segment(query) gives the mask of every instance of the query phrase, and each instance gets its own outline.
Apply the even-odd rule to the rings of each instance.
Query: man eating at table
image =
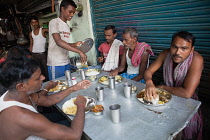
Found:
[[[37,112],[36,108],[36,104],[51,105],[57,103],[65,97],[70,93],[79,89],[83,89],[88,87],[90,83],[86,80],[80,82],[76,85],[56,94],[51,95],[45,98],[45,100],[43,96],[36,95],[31,96],[40,89],[42,85],[42,81],[46,78],[42,75],[38,64],[33,60],[29,58],[25,58],[21,57],[23,58],[9,59],[2,63],[0,67],[0,83],[9,90],[0,97],[0,124],[5,127],[0,127],[0,139],[25,139],[29,140],[58,139],[80,139],[81,137],[84,126],[85,111],[86,99],[82,96],[78,96],[74,102],[77,107],[77,111],[75,116],[72,122],[70,127],[53,123]],[[48,90],[43,90],[46,92]]]
[[[122,36],[123,38],[123,42],[125,49],[122,55],[122,59],[119,67],[111,71],[110,74],[111,76],[115,76],[119,73],[124,71],[126,68],[127,65],[127,72],[121,74],[122,77],[143,83],[145,83],[144,78],[144,73],[148,65],[150,55],[154,55],[152,51],[151,46],[145,42],[139,42],[138,39],[138,33],[136,29],[131,27],[127,27],[123,32]]]
[[[121,59],[123,52],[124,48],[123,43],[119,40],[114,38],[117,36],[117,32],[115,26],[113,25],[107,25],[104,30],[104,34],[106,41],[100,45],[98,49],[101,53],[101,57],[98,57],[98,62],[103,63],[102,70],[107,71],[109,71],[117,68]]]
[[[192,98],[198,101],[198,98],[195,92],[196,89],[199,84],[203,68],[203,58],[198,52],[194,51],[194,47],[195,37],[190,33],[185,31],[181,31],[174,34],[172,38],[170,49],[167,49],[161,52],[157,58],[149,67],[145,72],[144,77],[146,81],[146,93],[145,95],[147,100],[151,101],[153,99],[157,98],[156,87],[164,89],[168,91],[172,94],[180,97],[187,98]],[[183,139],[202,139],[202,117],[200,111],[198,111],[191,120],[187,126],[183,131]],[[152,80],[152,76],[163,64],[163,76],[165,85],[161,85],[155,86]]]

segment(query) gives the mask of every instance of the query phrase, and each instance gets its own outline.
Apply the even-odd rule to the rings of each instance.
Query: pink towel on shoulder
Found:
[[[137,42],[137,45],[133,54],[132,58],[131,62],[132,60],[132,65],[136,67],[139,66],[140,62],[141,64],[142,54],[145,52],[143,51],[147,51],[150,55],[154,56],[154,53],[152,51],[151,46],[144,42]]]

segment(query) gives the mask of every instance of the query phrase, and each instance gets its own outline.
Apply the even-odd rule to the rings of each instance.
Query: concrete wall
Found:
[[[71,21],[67,22],[73,30],[71,35],[70,42],[75,43],[73,42],[82,41],[87,38],[91,38],[94,39],[92,25],[92,23],[90,11],[90,7],[89,0],[74,0],[76,4],[81,3],[83,6],[83,14],[80,18],[76,13],[74,16]],[[93,46],[90,51],[86,53],[86,54],[88,58],[88,64],[93,65],[95,65],[97,63],[96,60],[96,55],[97,53],[95,48],[95,44],[94,42]],[[78,54],[71,52],[69,53],[70,57],[75,56],[79,56]]]

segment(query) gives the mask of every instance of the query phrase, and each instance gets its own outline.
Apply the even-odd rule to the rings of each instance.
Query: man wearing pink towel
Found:
[[[144,79],[143,76],[146,69],[148,65],[149,56],[152,55],[154,55],[151,49],[150,45],[144,42],[138,42],[138,33],[136,29],[135,28],[127,27],[123,32],[123,36],[122,34],[123,40],[123,42],[125,49],[123,53],[121,62],[119,67],[113,70],[110,75],[114,76],[121,72],[125,70],[127,63],[127,72],[120,75],[123,77],[144,83]]]
[[[184,31],[176,32],[172,37],[171,45],[169,49],[162,51],[157,58],[149,67],[145,72],[144,77],[146,81],[146,99],[150,101],[151,100],[157,97],[156,91],[156,87],[162,88],[177,96],[185,98],[192,98],[198,101],[198,98],[195,92],[196,89],[199,84],[203,68],[203,62],[204,64],[203,58],[198,52],[194,51],[194,47],[195,37],[191,33]],[[199,110],[194,116],[191,120],[187,126],[183,131],[182,135],[183,139],[198,140],[202,140],[202,118],[201,114]],[[152,80],[152,76],[163,64],[163,76],[165,85],[161,85],[155,86]]]

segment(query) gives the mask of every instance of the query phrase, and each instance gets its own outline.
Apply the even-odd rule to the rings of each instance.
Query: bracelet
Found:
[[[50,92],[46,89],[44,88],[41,90],[45,90],[46,92]]]
[[[78,105],[76,106],[81,106],[85,107],[85,105],[80,104],[82,105]]]
[[[147,83],[149,81],[153,81],[151,80],[152,79],[148,80],[144,83]]]

